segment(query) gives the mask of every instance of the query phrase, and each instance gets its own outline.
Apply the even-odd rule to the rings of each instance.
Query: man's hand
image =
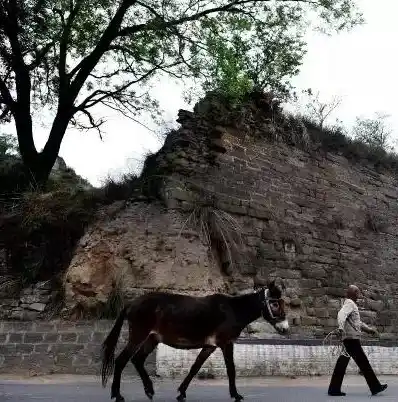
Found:
[[[375,336],[379,336],[380,335],[377,329],[378,328],[371,328],[371,334]]]
[[[337,332],[338,335],[341,339],[344,333],[344,330],[340,328],[339,329],[338,327]]]

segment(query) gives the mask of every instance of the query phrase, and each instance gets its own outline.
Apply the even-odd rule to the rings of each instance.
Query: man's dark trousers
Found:
[[[358,366],[365,378],[371,392],[378,391],[381,385],[374,372],[363,350],[359,339],[345,339],[343,342],[347,352],[354,360]],[[350,358],[343,355],[341,355],[338,359],[333,373],[329,387],[329,391],[341,391],[341,387]]]

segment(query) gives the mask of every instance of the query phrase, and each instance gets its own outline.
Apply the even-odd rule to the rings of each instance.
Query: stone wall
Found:
[[[100,359],[101,345],[114,323],[106,320],[100,321],[82,321],[74,322],[57,320],[55,321],[0,321],[0,373],[11,374],[28,374],[32,375],[49,374],[89,374],[98,375],[100,371]],[[149,373],[153,374],[155,370],[155,354],[153,353],[147,358],[146,367]],[[125,324],[118,343],[117,354],[126,343],[127,328]],[[126,375],[136,374],[132,364],[126,366]]]
[[[33,322],[21,321],[0,321],[0,374],[44,375],[53,374],[72,374],[99,375],[100,364],[99,359],[101,345],[114,323],[110,321],[102,320],[97,322],[83,321],[72,322],[64,321]],[[239,340],[235,347],[235,362],[238,376],[287,376],[330,375],[337,357],[332,354],[332,346],[323,346],[321,340],[305,339],[255,339],[246,337]],[[165,377],[185,376],[200,350],[177,350],[161,344],[148,358],[145,365],[150,375]],[[377,374],[398,374],[398,348],[395,343],[388,341],[364,342],[364,347]],[[225,377],[225,366],[221,352],[217,350],[202,367],[198,375]],[[126,378],[137,375],[133,365],[129,362],[123,374]],[[123,327],[116,354],[122,349],[126,341],[126,327]],[[357,373],[358,369],[352,361],[348,369],[349,373]]]
[[[137,285],[142,291],[160,289],[203,294],[219,291],[234,293],[252,288],[254,282],[274,277],[283,279],[287,287],[285,294],[294,335],[322,337],[336,326],[336,317],[348,284],[355,283],[361,287],[364,297],[359,302],[362,318],[368,324],[377,326],[383,339],[395,339],[398,333],[398,282],[396,278],[398,253],[397,221],[398,217],[398,184],[395,176],[367,162],[350,160],[336,153],[332,154],[312,140],[307,128],[277,114],[268,101],[261,105],[250,103],[234,113],[222,103],[208,99],[196,106],[194,112],[179,111],[181,128],[169,134],[162,149],[145,165],[144,174],[147,194],[155,194],[163,204],[129,201],[111,212],[107,210],[81,241],[65,279],[68,306],[72,307],[79,303],[86,306],[106,301],[118,282],[125,294]],[[262,329],[258,332],[263,336],[270,331]]]
[[[11,297],[14,292],[9,292],[6,285],[2,295],[0,291],[0,319],[25,320],[34,320],[45,317],[54,300],[57,295],[57,292],[52,291],[50,281],[46,281],[44,282],[39,282],[34,285],[31,285],[21,290],[18,297]]]
[[[180,131],[182,136],[187,131],[195,134],[197,143],[205,143],[205,137],[217,138],[218,150],[213,152],[214,164],[204,167],[196,153],[176,148],[172,155],[160,156],[160,160],[172,160],[171,177],[166,186],[165,197],[168,207],[186,211],[208,208],[224,213],[235,224],[224,228],[225,232],[232,231],[240,232],[240,242],[228,239],[231,257],[221,249],[224,270],[236,290],[247,288],[252,284],[253,278],[265,279],[269,276],[282,278],[287,286],[286,294],[292,322],[301,333],[322,336],[335,327],[337,312],[344,297],[345,288],[352,282],[362,287],[364,297],[359,303],[363,320],[371,325],[376,325],[382,333],[382,338],[395,338],[398,331],[398,287],[396,262],[398,258],[398,229],[396,224],[398,217],[398,180],[393,174],[379,172],[367,163],[356,163],[336,154],[311,150],[305,151],[281,142],[274,143],[266,139],[243,136],[240,131],[227,125],[206,126],[196,114],[185,114]]]

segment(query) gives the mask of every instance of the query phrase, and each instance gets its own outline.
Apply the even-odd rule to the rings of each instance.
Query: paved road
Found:
[[[333,398],[326,395],[327,378],[316,378],[291,380],[287,379],[238,379],[238,388],[248,402],[307,402],[311,401],[322,402],[339,400],[358,402],[367,400],[371,397],[362,377],[348,377],[345,383],[346,397],[342,398]],[[0,401],[5,402],[78,402],[110,402],[109,388],[105,390],[101,387],[98,380],[74,377],[70,378],[48,378],[8,380],[0,379]],[[221,401],[230,401],[226,380],[195,380],[188,391],[187,402]],[[159,402],[174,401],[179,380],[167,381],[155,380],[156,394],[154,400]],[[134,378],[129,382],[122,383],[122,390],[127,402],[134,401],[146,402],[142,388],[138,380]],[[379,398],[383,401],[398,401],[398,379],[394,377],[385,377],[380,379],[390,384],[388,390],[383,394],[373,398]]]

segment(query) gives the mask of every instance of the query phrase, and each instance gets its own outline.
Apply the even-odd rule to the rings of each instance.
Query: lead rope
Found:
[[[341,356],[350,357],[345,347],[339,332],[337,329],[335,329],[327,334],[323,341],[323,346],[328,346],[331,350],[331,355],[334,356]],[[338,338],[335,340],[333,340],[333,337]]]

